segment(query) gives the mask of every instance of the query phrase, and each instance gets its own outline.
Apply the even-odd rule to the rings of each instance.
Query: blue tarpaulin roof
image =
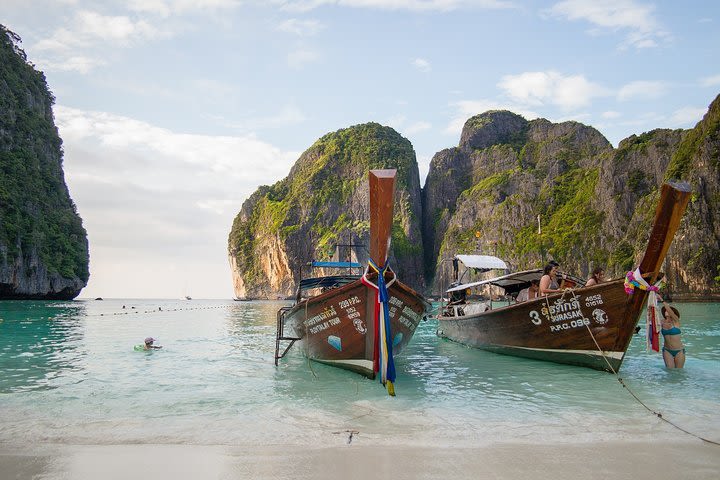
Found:
[[[360,263],[352,262],[343,262],[321,261],[314,261],[310,263],[312,267],[333,268],[362,268],[362,265]]]

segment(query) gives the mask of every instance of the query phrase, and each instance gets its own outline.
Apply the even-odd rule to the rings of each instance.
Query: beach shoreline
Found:
[[[359,442],[328,447],[273,445],[255,446],[148,444],[100,445],[68,445],[46,444],[25,448],[6,444],[0,446],[0,468],[4,479],[53,479],[70,478],[74,480],[107,479],[126,479],[134,475],[151,475],[154,480],[213,479],[364,479],[371,475],[377,478],[410,479],[482,478],[507,479],[531,478],[535,480],[590,479],[645,479],[672,478],[715,479],[720,468],[720,447],[697,440],[670,440],[659,442],[620,441],[574,444],[561,443],[553,444],[499,443],[473,448],[363,445]]]

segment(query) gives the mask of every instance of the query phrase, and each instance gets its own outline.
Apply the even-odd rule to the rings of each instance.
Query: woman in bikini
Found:
[[[679,321],[680,313],[675,307],[667,305],[662,306],[661,313],[663,317],[661,325],[661,332],[664,338],[664,344],[662,350],[664,360],[667,368],[683,368],[685,361],[685,349],[681,340],[680,319]]]

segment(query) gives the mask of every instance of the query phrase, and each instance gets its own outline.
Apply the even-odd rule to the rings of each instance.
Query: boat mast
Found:
[[[385,265],[390,247],[392,223],[393,219],[394,193],[396,170],[392,169],[384,169],[380,170],[370,170],[369,175],[370,203],[370,257],[377,267],[381,268]]]
[[[678,181],[663,184],[660,191],[660,198],[656,211],[652,229],[644,255],[639,266],[641,274],[650,276],[645,280],[652,285],[656,282],[660,269],[677,230],[691,195],[691,189],[688,183]],[[628,300],[626,308],[626,321],[632,322],[633,327],[637,322],[647,297],[647,292],[641,290],[635,292]],[[630,340],[628,336],[625,345],[616,345],[616,349],[626,350]]]
[[[645,273],[652,273],[649,283],[655,283],[661,266],[666,257],[674,236],[678,228],[691,194],[690,186],[685,182],[670,182],[662,185],[660,200],[656,210],[654,224],[648,241],[648,245],[640,265],[640,272]]]

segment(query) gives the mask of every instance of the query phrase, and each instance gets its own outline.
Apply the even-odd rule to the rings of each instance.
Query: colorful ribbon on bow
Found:
[[[634,271],[628,271],[625,277],[624,286],[626,294],[630,295],[634,293],[635,288],[652,292],[657,292],[662,287],[663,281],[661,280],[654,285],[650,285],[642,276],[639,267]]]
[[[625,277],[624,287],[626,294],[631,295],[634,293],[635,287],[649,292],[648,299],[646,322],[646,349],[659,352],[659,341],[660,325],[657,314],[657,293],[662,287],[664,283],[662,279],[652,286],[642,277],[639,267],[634,271],[628,271]]]
[[[363,275],[362,280],[364,284],[373,288],[377,291],[377,295],[375,305],[375,331],[373,361],[373,367],[375,372],[380,372],[382,384],[386,386],[388,392],[391,396],[395,395],[393,382],[395,382],[396,374],[392,350],[392,334],[390,322],[388,285],[385,281],[385,274],[389,266],[389,261],[380,269],[371,259],[368,266],[378,273],[377,286],[367,279],[367,275]],[[390,283],[394,282],[393,278]]]

